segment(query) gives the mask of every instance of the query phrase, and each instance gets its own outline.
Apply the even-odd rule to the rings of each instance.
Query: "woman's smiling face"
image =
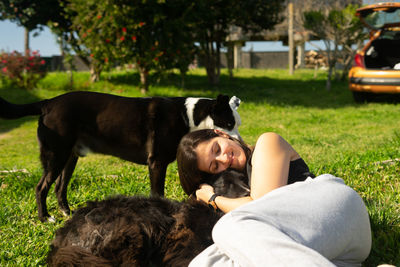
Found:
[[[200,143],[195,150],[197,155],[198,169],[204,172],[213,174],[222,172],[228,168],[232,168],[238,170],[244,170],[246,162],[246,157],[245,153],[243,149],[239,144],[232,140],[222,136],[218,136],[207,141]]]

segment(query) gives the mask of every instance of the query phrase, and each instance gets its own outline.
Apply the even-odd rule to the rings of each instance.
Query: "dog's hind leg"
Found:
[[[61,176],[62,171],[68,160],[68,156],[72,152],[61,151],[55,152],[45,149],[41,144],[41,159],[44,170],[44,173],[36,187],[36,200],[38,209],[38,213],[39,219],[43,222],[48,221],[53,222],[54,218],[49,215],[46,202],[48,192],[52,184],[56,181],[57,177]]]
[[[40,147],[40,157],[44,171],[42,176],[36,187],[36,199],[38,210],[38,217],[42,222],[49,221],[54,221],[54,218],[50,217],[49,213],[48,213],[46,201],[49,190],[51,186],[62,173],[71,155],[74,142],[72,138],[61,135],[57,130],[49,128],[45,125],[43,115],[39,119],[39,120],[37,133]],[[64,131],[65,132],[66,125],[64,125]]]
[[[149,159],[149,173],[151,184],[151,195],[155,195],[164,196],[165,177],[168,164],[164,162],[161,162],[154,160]]]
[[[57,197],[59,207],[65,216],[69,216],[70,214],[70,210],[67,198],[67,191],[68,185],[73,173],[76,166],[78,160],[78,156],[77,156],[73,153],[72,153],[69,158],[61,174],[58,178],[56,182],[55,188],[55,192]]]
[[[46,200],[47,198],[48,192],[51,186],[57,178],[61,173],[62,169],[62,167],[55,167],[57,168],[52,168],[48,170],[45,170],[44,173],[36,187],[36,199],[38,210],[38,215],[39,219],[43,222],[50,221],[50,222],[54,222],[54,218],[49,215],[47,208]]]

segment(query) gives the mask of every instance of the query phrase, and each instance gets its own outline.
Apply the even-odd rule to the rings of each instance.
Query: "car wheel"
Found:
[[[359,92],[353,91],[352,94],[353,92],[353,97],[355,102],[360,103],[368,102],[371,98],[371,97],[370,93],[366,92]]]

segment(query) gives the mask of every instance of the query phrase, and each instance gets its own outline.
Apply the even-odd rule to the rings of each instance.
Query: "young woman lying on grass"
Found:
[[[201,130],[187,134],[181,141],[177,153],[178,169],[182,187],[187,194],[195,194],[197,199],[210,204],[226,213],[213,228],[213,236],[214,244],[206,249],[191,262],[191,266],[360,266],[369,254],[371,247],[371,234],[369,218],[364,202],[354,190],[344,184],[343,180],[328,174],[321,175],[313,179],[308,167],[291,145],[276,133],[264,133],[258,138],[254,149],[218,130]],[[215,195],[212,187],[208,185],[211,174],[219,173],[229,168],[235,169],[248,174],[251,196],[233,199]]]

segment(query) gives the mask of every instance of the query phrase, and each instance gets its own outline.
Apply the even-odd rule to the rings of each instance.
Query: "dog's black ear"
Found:
[[[217,101],[217,105],[220,104],[225,103],[229,103],[229,96],[220,94],[217,96],[216,103]]]

